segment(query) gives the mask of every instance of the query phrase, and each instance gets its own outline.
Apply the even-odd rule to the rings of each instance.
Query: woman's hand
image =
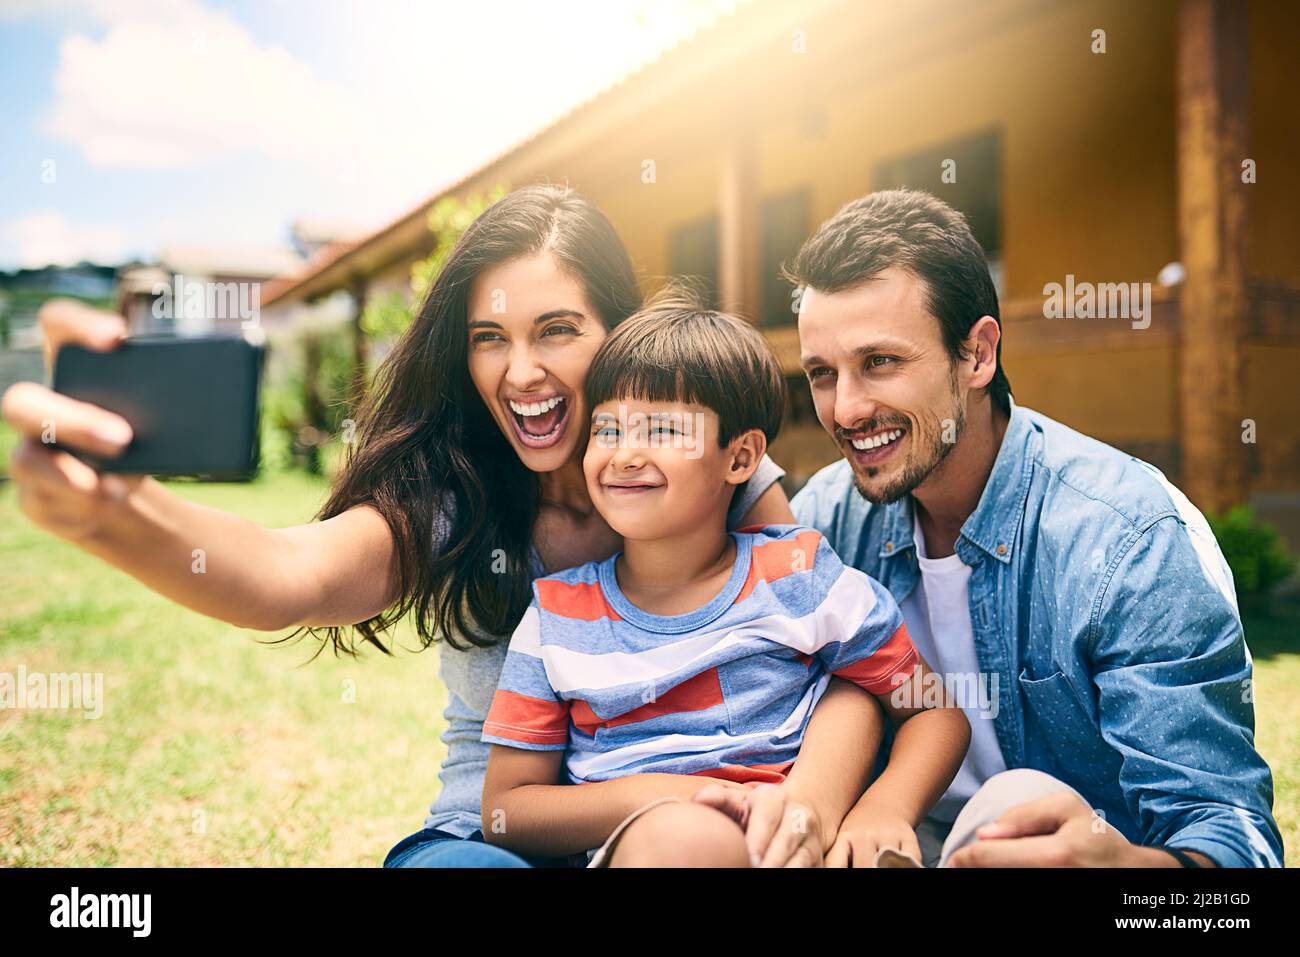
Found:
[[[861,802],[846,817],[826,858],[826,867],[843,867],[866,868],[874,867],[878,852],[884,848],[892,848],[921,862],[921,852],[915,832],[909,820],[902,814],[886,806]]]
[[[123,417],[92,404],[75,400],[32,382],[18,382],[6,390],[0,403],[4,418],[22,437],[10,456],[10,474],[16,484],[18,506],[37,525],[69,540],[79,540],[95,532],[110,513],[142,482],[142,477],[99,473],[67,452],[50,447],[54,443],[100,456],[116,456],[126,449],[132,438],[131,427]],[[38,312],[47,366],[52,366],[57,351],[65,344],[76,344],[100,352],[112,351],[126,336],[126,325],[122,317],[92,309],[71,300],[50,300]]]
[[[196,611],[241,627],[274,632],[299,625],[346,625],[373,617],[396,601],[398,574],[392,534],[380,513],[369,505],[357,505],[328,520],[271,530],[230,513],[192,503],[148,477],[99,473],[53,443],[106,457],[121,454],[132,440],[129,423],[113,412],[57,394],[35,383],[23,382],[11,386],[0,400],[0,412],[22,437],[10,459],[20,507],[33,522],[119,568],[166,597]],[[62,346],[73,343],[104,353],[116,347],[126,335],[124,319],[73,302],[54,300],[42,307],[39,317],[49,364]],[[194,549],[202,549],[207,558],[203,574],[194,570]]]
[[[822,867],[824,841],[824,828],[816,810],[794,798],[788,791],[774,784],[763,784],[753,788],[722,782],[706,786],[695,794],[694,800],[709,805],[732,817],[743,829],[752,864],[756,867]]]

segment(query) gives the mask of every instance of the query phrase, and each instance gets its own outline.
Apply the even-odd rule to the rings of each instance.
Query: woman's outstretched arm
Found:
[[[196,611],[239,626],[270,631],[301,625],[342,625],[364,620],[387,608],[397,596],[397,573],[392,535],[378,511],[361,505],[323,522],[272,530],[233,514],[190,503],[149,477],[99,474],[74,456],[40,441],[53,422],[59,444],[99,455],[118,455],[130,442],[130,426],[116,413],[55,393],[33,382],[11,385],[0,402],[4,417],[22,437],[10,459],[19,505],[33,522],[124,571],[165,596]],[[100,352],[114,349],[126,335],[124,319],[69,301],[53,300],[39,311],[48,362],[64,344],[76,343]]]

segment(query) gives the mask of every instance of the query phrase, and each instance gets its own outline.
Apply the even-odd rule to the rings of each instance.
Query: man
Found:
[[[802,360],[819,418],[845,457],[816,474],[791,503],[798,521],[821,530],[844,561],[883,582],[899,602],[916,646],[965,707],[973,729],[969,754],[942,801],[916,831],[925,863],[958,866],[1281,866],[1281,838],[1272,814],[1272,774],[1254,747],[1251,667],[1229,570],[1203,517],[1156,469],[1013,402],[1001,361],[998,301],[983,254],[961,214],[926,193],[898,190],[875,193],[846,205],[802,246],[787,276],[803,289],[798,317]]]

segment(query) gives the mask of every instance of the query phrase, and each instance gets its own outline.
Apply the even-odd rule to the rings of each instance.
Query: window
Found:
[[[976,239],[983,247],[1000,295],[1002,291],[1001,274],[1001,193],[1000,188],[1001,154],[1000,134],[993,130],[941,144],[926,150],[881,163],[876,169],[873,181],[876,189],[910,187],[927,191],[963,212]],[[951,169],[950,182],[945,182],[945,169]]]
[[[719,304],[719,223],[716,214],[707,218],[674,228],[669,236],[669,267],[673,276],[685,279],[698,289],[704,304],[709,308],[717,309]]]
[[[786,376],[787,398],[784,420],[784,426],[813,426],[820,427],[808,380],[803,374]]]
[[[761,294],[760,324],[764,326],[792,325],[796,317],[791,308],[791,285],[780,277],[781,265],[791,260],[808,234],[810,195],[808,190],[804,189],[768,197],[762,202],[761,217],[761,248],[760,252]]]

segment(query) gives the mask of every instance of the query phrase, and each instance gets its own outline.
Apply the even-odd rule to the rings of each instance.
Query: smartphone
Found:
[[[128,338],[113,351],[101,353],[73,345],[61,347],[56,355],[52,385],[54,391],[103,407],[126,418],[135,433],[132,442],[121,456],[100,459],[81,450],[65,449],[99,471],[193,477],[211,481],[249,481],[256,475],[259,462],[259,395],[265,349],[235,337],[145,337]]]

